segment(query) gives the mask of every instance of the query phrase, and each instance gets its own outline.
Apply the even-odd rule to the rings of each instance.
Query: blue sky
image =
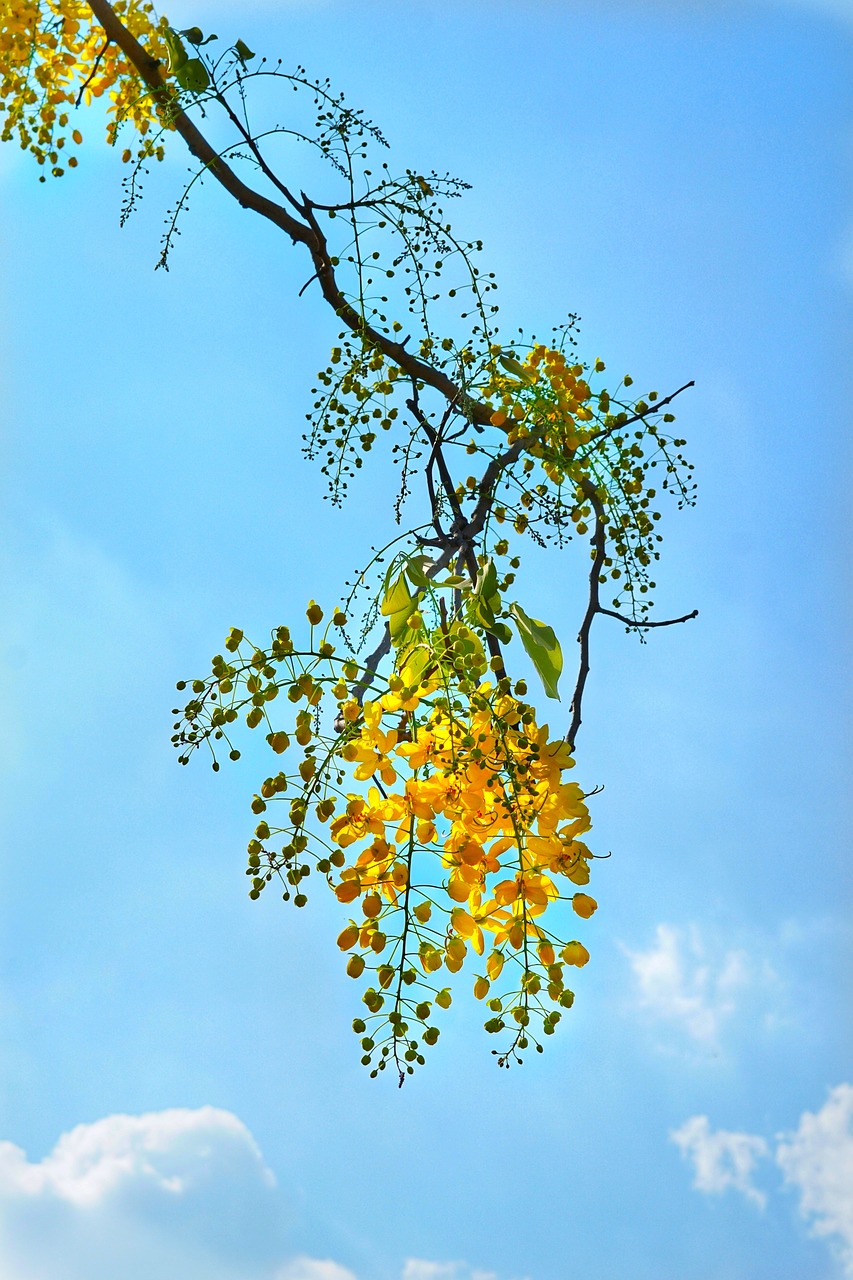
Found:
[[[615,625],[598,633],[577,776],[607,789],[594,803],[598,910],[575,1006],[542,1058],[500,1073],[470,1008],[456,1005],[427,1067],[400,1092],[365,1077],[348,1027],[357,1000],[334,947],[339,909],[316,898],[304,914],[246,899],[243,858],[258,757],[219,773],[177,767],[169,743],[175,679],[200,672],[233,624],[256,636],[300,614],[310,596],[329,601],[378,536],[392,477],[381,464],[361,475],[343,512],[332,511],[297,445],[312,379],[335,335],[291,246],[208,189],[195,201],[168,274],[153,271],[162,221],[185,167],[178,152],[152,177],[139,214],[119,231],[119,165],[93,138],[74,177],[43,187],[18,153],[1,154],[3,419],[0,658],[3,872],[0,894],[0,1274],[11,1280],[563,1280],[832,1280],[853,1274],[853,1082],[850,1027],[849,618],[850,347],[853,280],[853,8],[844,0],[807,3],[548,2],[244,4],[179,2],[169,13],[329,75],[385,128],[399,167],[450,169],[473,183],[453,222],[484,240],[506,323],[544,331],[571,310],[582,315],[582,352],[663,391],[695,378],[679,418],[701,481],[699,508],[666,521],[660,609],[701,615],[638,646]],[[578,563],[529,558],[525,605],[569,642],[577,626]]]

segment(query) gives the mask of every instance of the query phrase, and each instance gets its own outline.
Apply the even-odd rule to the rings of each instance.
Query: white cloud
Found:
[[[817,1113],[804,1112],[795,1133],[783,1137],[777,1148],[776,1159],[784,1174],[786,1182],[799,1190],[801,1215],[810,1220],[814,1235],[835,1238],[847,1275],[853,1276],[853,1085],[842,1084],[831,1090],[827,1101]]]
[[[709,955],[695,927],[685,932],[667,924],[659,924],[656,930],[656,943],[647,951],[632,951],[625,947],[637,985],[640,1005],[655,1017],[679,1027],[694,1041],[710,1048],[716,1047],[722,1023],[736,1010],[735,993],[748,982],[749,975],[745,954],[741,951],[718,951]]]
[[[769,1155],[766,1140],[756,1135],[722,1130],[712,1131],[707,1117],[697,1115],[690,1118],[678,1129],[671,1132],[669,1137],[679,1148],[684,1158],[690,1160],[694,1167],[694,1188],[707,1193],[719,1194],[729,1189],[736,1190],[763,1209],[767,1196],[753,1185],[752,1174],[759,1160]]]
[[[249,1131],[233,1113],[207,1106],[196,1110],[174,1109],[137,1116],[115,1115],[77,1127],[61,1137],[51,1153],[38,1163],[29,1163],[23,1151],[10,1142],[0,1142],[0,1194],[9,1197],[53,1197],[80,1207],[97,1205],[113,1194],[127,1194],[130,1188],[147,1186],[176,1196],[185,1193],[229,1167],[250,1165],[263,1183],[274,1186],[274,1179]]]
[[[794,1133],[777,1135],[775,1158],[787,1185],[798,1189],[800,1214],[809,1222],[813,1234],[826,1239],[839,1256],[846,1275],[853,1278],[853,1085],[844,1082],[831,1090],[824,1106],[815,1113],[804,1112]],[[753,1173],[759,1161],[770,1155],[769,1144],[759,1135],[711,1129],[707,1116],[692,1116],[679,1128],[668,1135],[694,1167],[694,1188],[715,1195],[732,1188],[763,1208],[768,1197],[753,1184]]]
[[[404,1265],[401,1280],[497,1280],[495,1273],[471,1268],[468,1264],[461,1262],[438,1262],[412,1258],[408,1258]]]
[[[287,1215],[273,1176],[251,1131],[230,1111],[208,1106],[195,1109],[172,1109],[140,1115],[115,1114],[63,1133],[49,1154],[34,1161],[15,1143],[0,1140],[0,1279],[16,1280],[136,1280],[180,1276],[182,1280],[359,1280],[347,1266],[328,1258],[300,1255],[286,1260]],[[402,1267],[401,1280],[498,1280],[494,1274],[459,1262],[432,1262],[409,1257]]]
[[[137,1116],[113,1115],[68,1131],[42,1160],[32,1161],[12,1142],[0,1142],[0,1275],[5,1280],[124,1280],[150,1280],[151,1276],[181,1275],[182,1280],[272,1280],[285,1252],[279,1226],[282,1214],[271,1214],[274,1179],[247,1127],[231,1112],[210,1107],[195,1110],[177,1109]],[[328,1280],[350,1280],[345,1274]]]
[[[348,1269],[333,1261],[316,1259],[304,1256],[300,1256],[294,1259],[276,1273],[276,1280],[357,1280],[356,1276]]]

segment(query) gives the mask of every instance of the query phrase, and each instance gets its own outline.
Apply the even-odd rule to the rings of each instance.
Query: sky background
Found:
[[[398,168],[451,170],[474,185],[452,211],[456,228],[483,239],[507,324],[544,332],[571,310],[582,315],[581,353],[662,392],[696,379],[678,412],[701,483],[698,509],[666,518],[659,596],[662,614],[701,610],[697,622],[636,641],[600,620],[578,760],[578,780],[606,788],[594,803],[594,891],[601,908],[583,933],[593,959],[577,980],[577,1001],[543,1056],[501,1073],[469,1002],[455,1003],[428,1063],[401,1091],[361,1069],[349,1024],[359,999],[334,946],[341,909],[318,895],[298,914],[273,897],[249,903],[243,872],[251,796],[267,767],[255,752],[215,777],[200,761],[179,770],[169,743],[175,680],[202,673],[231,625],[261,638],[316,597],[329,603],[386,529],[394,476],[380,461],[362,472],[342,513],[323,501],[323,480],[298,452],[310,385],[336,335],[288,241],[208,188],[195,199],[168,273],[153,271],[163,219],[187,168],[178,148],[150,181],[137,216],[118,229],[120,166],[84,118],[88,145],[76,174],[44,186],[19,152],[0,153],[2,460],[0,464],[0,824],[0,1272],[5,1280],[700,1280],[832,1280],[853,1275],[853,1061],[850,1013],[850,351],[853,286],[853,4],[454,0],[244,4],[176,2],[169,15],[327,75],[384,127]],[[523,602],[570,643],[578,622],[580,559],[528,557]]]

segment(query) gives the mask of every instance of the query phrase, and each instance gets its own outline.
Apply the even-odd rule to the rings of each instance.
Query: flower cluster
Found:
[[[352,978],[369,977],[365,1014],[353,1024],[362,1038],[363,1062],[378,1073],[390,1062],[407,1074],[439,1036],[434,1012],[451,1004],[450,977],[473,962],[473,996],[488,1003],[487,1032],[509,1032],[510,1042],[497,1055],[505,1063],[550,1033],[575,997],[566,984],[566,968],[584,966],[590,955],[580,940],[562,937],[568,903],[578,918],[589,919],[597,904],[585,891],[592,854],[581,838],[591,826],[584,792],[565,776],[574,764],[565,741],[553,740],[523,696],[525,686],[490,676],[474,633],[457,622],[444,633],[422,631],[395,674],[366,698],[366,674],[352,658],[338,659],[327,631],[298,654],[285,627],[278,630],[268,651],[251,648],[244,658],[242,633],[233,631],[226,644],[239,660],[216,657],[209,681],[197,681],[174,737],[184,760],[199,743],[227,737],[228,726],[243,713],[250,728],[265,727],[272,752],[281,756],[301,747],[299,762],[266,779],[251,805],[259,820],[249,848],[250,895],[256,898],[276,875],[285,882],[284,897],[304,907],[311,860],[338,900],[353,912],[337,938]],[[270,704],[282,690],[299,709],[289,732],[272,723]],[[308,617],[318,625],[323,613],[312,602]],[[274,805],[284,806],[281,820],[273,818]]]
[[[162,158],[163,148],[149,137],[161,127],[155,107],[118,46],[106,40],[88,5],[80,0],[6,0],[0,7],[0,111],[4,116],[0,140],[17,139],[54,177],[79,164],[73,149],[83,141],[80,129],[70,127],[70,112],[80,101],[105,100],[107,111],[107,138],[114,144],[121,124],[127,122],[143,139],[140,154]],[[165,19],[157,20],[149,0],[115,0],[114,9],[128,29],[157,57],[166,58]]]
[[[617,589],[611,605],[618,609],[627,605],[636,623],[650,612],[650,593],[656,587],[649,570],[659,556],[657,497],[662,490],[674,493],[680,506],[694,503],[693,468],[679,451],[685,442],[668,435],[675,416],[658,406],[659,394],[653,390],[638,399],[631,396],[632,378],[626,374],[615,392],[590,386],[606,368],[600,358],[587,367],[571,359],[561,348],[533,342],[523,360],[497,346],[491,346],[488,376],[479,390],[491,409],[490,423],[506,434],[509,444],[523,444],[521,467],[507,473],[508,509],[495,508],[498,523],[512,513],[516,533],[530,531],[541,540],[540,529],[550,525],[557,537],[592,534],[610,545],[601,558],[600,584],[611,582]],[[534,476],[538,463],[542,479]]]
[[[523,364],[511,356],[502,358],[510,376],[502,375],[494,363],[485,393],[489,400],[499,399],[500,403],[491,416],[492,425],[506,428],[510,444],[535,434],[534,452],[547,459],[544,470],[557,483],[564,478],[565,466],[580,445],[586,443],[591,434],[580,425],[592,421],[594,415],[588,404],[592,394],[581,364],[569,363],[564,352],[538,343],[533,345]],[[501,348],[494,347],[491,355],[501,357]],[[605,369],[602,361],[596,361],[596,372]]]
[[[498,346],[494,276],[475,265],[482,243],[455,237],[443,206],[467,187],[452,176],[407,170],[397,178],[368,149],[388,146],[381,132],[326,82],[261,59],[240,39],[216,59],[201,51],[217,36],[171,29],[146,0],[115,0],[105,28],[82,0],[0,0],[0,139],[16,138],[53,176],[75,167],[82,134],[69,126],[73,106],[101,102],[111,145],[125,122],[140,140],[122,217],[133,209],[147,158],[163,156],[162,138],[187,110],[204,129],[208,99],[222,105],[234,133],[210,148],[169,215],[159,265],[165,266],[192,185],[206,173],[309,250],[316,280],[342,331],[314,389],[304,452],[319,459],[335,504],[386,431],[401,475],[393,513],[399,526],[414,475],[422,475],[426,500],[417,523],[378,548],[329,623],[313,600],[305,613],[311,629],[304,649],[280,626],[267,647],[254,647],[235,629],[204,679],[194,680],[172,736],[183,764],[199,746],[240,758],[230,736],[237,721],[263,733],[278,763],[251,800],[256,825],[247,849],[251,899],[279,879],[285,900],[304,908],[308,877],[319,876],[350,916],[337,936],[351,978],[366,977],[365,1012],[353,1024],[372,1075],[393,1064],[402,1082],[440,1035],[435,1013],[451,1005],[451,978],[473,966],[473,997],[488,1004],[487,1032],[509,1037],[495,1053],[503,1065],[542,1043],[574,1000],[566,975],[590,958],[573,921],[591,917],[588,796],[569,778],[589,665],[589,628],[604,613],[641,632],[694,616],[649,623],[651,566],[659,557],[657,492],[673,491],[680,505],[693,503],[692,470],[669,433],[671,395],[636,397],[629,375],[609,390],[600,384],[604,361],[577,362],[572,319],[550,341]],[[540,724],[523,680],[509,680],[506,646],[522,647],[549,698],[559,700],[564,655],[554,630],[510,596],[520,562],[512,530],[544,544],[579,537],[589,546],[588,597],[578,635],[580,658],[563,740]],[[315,147],[343,184],[336,203],[296,197],[268,160],[275,136]],[[296,92],[310,123],[288,108],[284,122],[249,126],[248,85],[256,78]],[[169,78],[148,93],[133,70],[136,49],[127,32],[145,45]],[[453,337],[434,329],[435,303],[452,303],[466,331]],[[347,639],[345,614],[368,593],[357,642]],[[368,658],[354,657],[379,627],[383,635]],[[246,191],[256,180],[273,182],[267,196]],[[600,587],[612,581],[616,593],[608,609]],[[238,188],[229,177],[235,166],[248,174]],[[336,653],[336,627],[347,644],[345,656]]]

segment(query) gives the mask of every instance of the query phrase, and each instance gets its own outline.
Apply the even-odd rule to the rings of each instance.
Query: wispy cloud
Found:
[[[853,1276],[853,1085],[841,1084],[830,1091],[827,1102],[817,1113],[803,1112],[796,1132],[782,1137],[777,1147],[776,1158],[787,1183],[799,1190],[801,1214],[810,1222],[813,1234],[835,1240],[847,1275]]]
[[[357,1280],[356,1276],[347,1268],[331,1260],[316,1259],[305,1256],[301,1256],[294,1259],[279,1270],[276,1274],[275,1280]]]
[[[664,923],[657,925],[654,944],[647,950],[623,949],[629,960],[636,983],[639,1006],[661,1022],[667,1023],[684,1033],[694,1042],[707,1048],[717,1048],[722,1025],[735,1011],[737,993],[749,982],[749,969],[745,952],[737,950],[724,951],[706,946],[695,926],[685,930]]]
[[[770,1153],[765,1140],[755,1135],[723,1130],[712,1131],[707,1116],[698,1115],[690,1118],[678,1129],[668,1135],[694,1167],[694,1187],[703,1192],[718,1195],[732,1188],[763,1209],[767,1196],[753,1185],[752,1176],[758,1162]]]
[[[807,1220],[814,1235],[824,1238],[838,1254],[846,1275],[853,1277],[853,1085],[844,1082],[831,1090],[824,1106],[815,1113],[803,1112],[795,1132],[776,1136],[775,1160],[784,1175],[785,1183],[799,1191],[799,1212]],[[771,1144],[760,1135],[712,1129],[707,1116],[696,1115],[668,1135],[694,1169],[693,1187],[706,1194],[719,1194],[732,1188],[760,1207],[766,1205],[767,1194],[755,1186],[752,1178],[758,1163],[771,1155]]]
[[[440,1262],[409,1258],[404,1265],[401,1280],[498,1280],[494,1272],[475,1269],[462,1262]]]

